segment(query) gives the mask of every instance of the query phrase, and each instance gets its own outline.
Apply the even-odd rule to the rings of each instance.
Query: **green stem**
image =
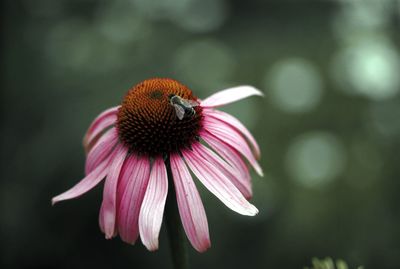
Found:
[[[165,161],[165,163],[167,170],[169,185],[169,187],[166,204],[165,211],[166,222],[169,239],[172,258],[175,269],[185,269],[189,268],[188,263],[188,256],[186,244],[185,235],[181,222],[176,199],[176,195],[174,186],[172,173],[170,165],[170,161],[168,157]]]

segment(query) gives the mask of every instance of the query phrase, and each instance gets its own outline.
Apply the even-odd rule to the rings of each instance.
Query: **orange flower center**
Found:
[[[118,113],[117,127],[120,140],[134,152],[138,154],[146,154],[150,156],[165,155],[171,152],[177,152],[183,148],[189,148],[194,141],[198,139],[198,134],[201,128],[202,116],[202,108],[199,106],[191,105],[197,99],[188,88],[175,80],[164,78],[147,79],[129,90],[124,98]]]

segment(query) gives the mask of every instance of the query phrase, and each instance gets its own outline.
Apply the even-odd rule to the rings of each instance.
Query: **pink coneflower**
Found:
[[[87,153],[85,169],[85,178],[69,190],[53,198],[53,203],[78,197],[96,186],[102,179],[106,178],[99,218],[100,227],[107,239],[119,234],[122,240],[131,244],[135,243],[139,235],[144,245],[150,250],[156,250],[169,186],[174,185],[180,217],[187,236],[192,245],[197,251],[202,252],[210,247],[210,243],[207,219],[201,199],[192,177],[191,171],[205,187],[231,209],[241,214],[252,216],[258,213],[258,209],[248,202],[252,195],[251,180],[247,161],[261,177],[263,172],[256,159],[260,156],[259,147],[250,132],[234,117],[215,108],[252,95],[263,95],[259,90],[249,86],[241,86],[221,91],[201,101],[185,86],[175,80],[155,78],[143,81],[129,90],[120,106],[113,107],[100,114],[91,124],[84,138],[84,146]],[[170,183],[167,170],[173,175]]]

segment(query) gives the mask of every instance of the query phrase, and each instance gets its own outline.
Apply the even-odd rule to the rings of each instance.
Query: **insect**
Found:
[[[193,117],[196,113],[194,107],[198,106],[199,104],[197,101],[185,99],[177,95],[170,95],[169,98],[170,104],[174,106],[176,114],[176,115],[180,121],[181,120],[185,117]]]

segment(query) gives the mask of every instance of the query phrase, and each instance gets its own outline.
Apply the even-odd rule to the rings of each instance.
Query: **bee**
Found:
[[[180,121],[181,120],[185,117],[191,117],[195,116],[196,112],[194,108],[200,104],[197,101],[185,99],[177,95],[171,95],[170,94],[169,99],[170,104],[174,106],[176,114],[176,115]]]

